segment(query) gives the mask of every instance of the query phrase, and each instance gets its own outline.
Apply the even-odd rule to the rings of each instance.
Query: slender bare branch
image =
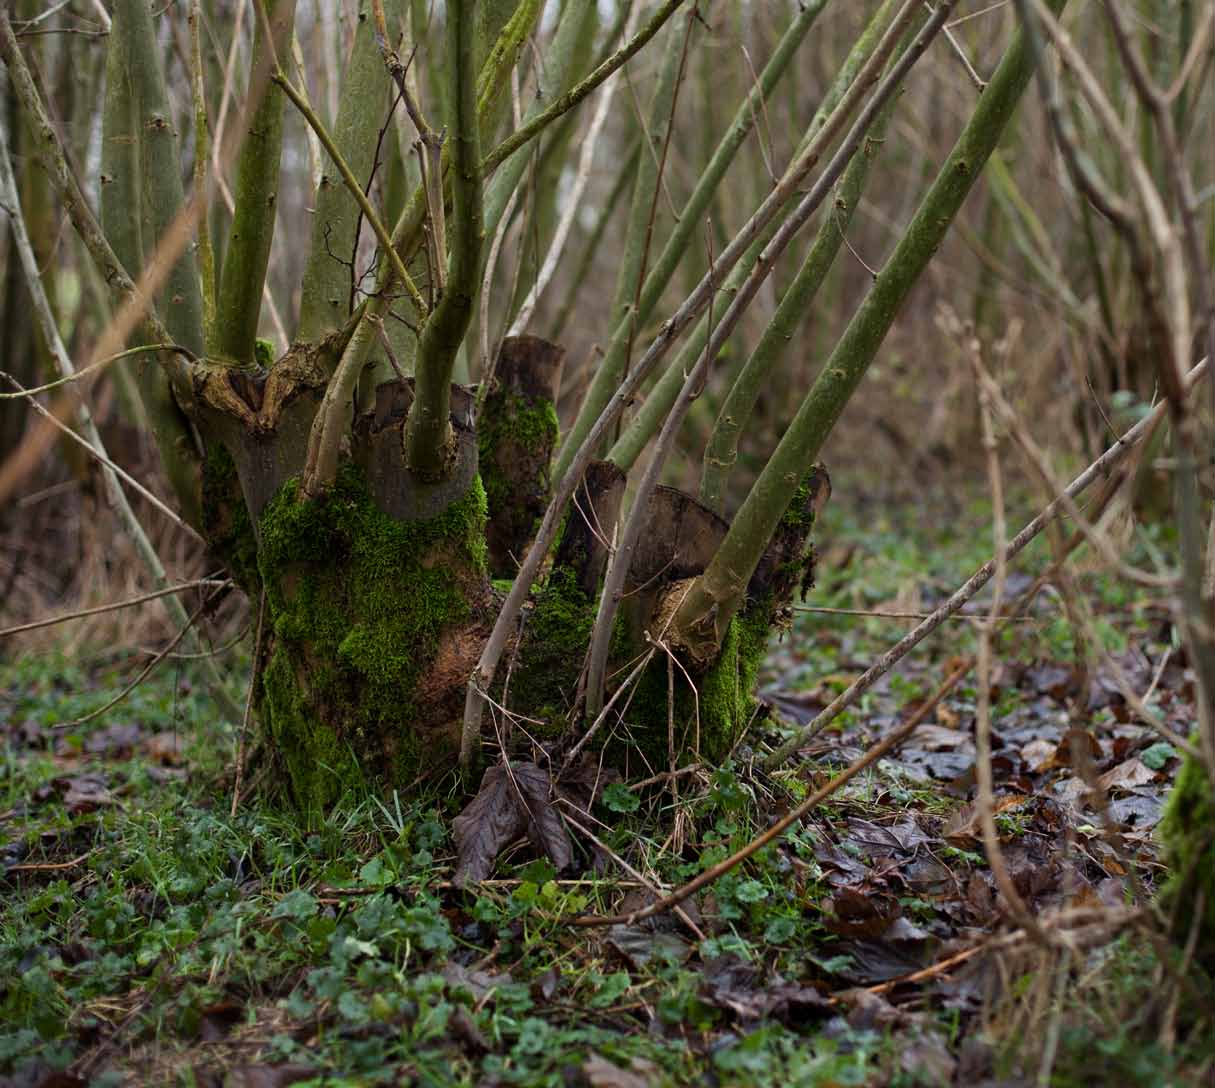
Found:
[[[145,594],[114,603],[81,609],[36,621],[0,629],[0,638],[7,637],[91,616],[105,614],[131,607],[163,597],[201,588],[219,588],[231,584],[227,579],[204,578],[188,582],[167,586]]]
[[[719,323],[715,325],[703,352],[687,376],[674,406],[665,420],[652,455],[635,494],[631,510],[606,573],[588,654],[587,713],[597,714],[602,703],[604,679],[612,628],[633,554],[646,524],[649,499],[661,476],[685,416],[707,379],[708,371],[774,266],[777,258],[818,209],[860,148],[871,125],[943,26],[954,6],[952,0],[944,0],[880,81],[831,160],[761,254],[746,281],[731,300]],[[887,59],[907,30],[897,18],[874,54]],[[822,128],[824,133],[837,127],[830,119]],[[847,94],[838,109],[843,110],[850,104]]]
[[[605,60],[575,86],[560,96],[545,110],[534,117],[486,155],[481,164],[481,176],[487,176],[502,162],[537,136],[554,121],[575,107],[632,57],[654,37],[671,16],[687,0],[665,0],[644,27],[611,56]]]

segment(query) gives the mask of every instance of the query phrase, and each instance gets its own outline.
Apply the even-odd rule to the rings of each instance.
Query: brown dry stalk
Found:
[[[64,871],[76,867],[88,859],[97,850],[93,849],[65,862],[51,863],[26,863],[8,866],[4,872],[7,874],[26,872],[43,872]]]
[[[976,712],[976,757],[977,803],[983,842],[990,869],[1012,919],[1039,943],[1047,947],[1053,943],[1028,909],[1017,889],[1002,852],[996,825],[992,753],[991,681],[993,649],[993,634],[998,625],[1006,584],[1008,542],[1003,480],[993,418],[991,389],[983,380],[987,374],[977,339],[968,338],[965,347],[979,386],[983,447],[985,452],[993,511],[993,534],[995,546],[995,568],[992,600],[986,621],[980,625],[977,663],[978,689]]]
[[[598,927],[618,924],[629,925],[677,906],[703,887],[712,883],[780,836],[853,778],[905,740],[969,672],[974,663],[968,659],[956,669],[907,721],[867,750],[864,754],[764,832],[734,854],[699,875],[666,897],[642,909],[623,915],[600,916],[592,915],[571,919],[570,924],[579,927]]]
[[[886,993],[900,986],[925,981],[939,976],[982,953],[1013,947],[1026,941],[1030,937],[1026,931],[1018,929],[1002,937],[986,939],[978,944],[953,954],[925,968],[865,988],[866,992],[877,994]],[[1043,927],[1069,933],[1086,928],[1116,929],[1143,920],[1145,916],[1144,908],[1091,907],[1086,906],[1065,909],[1043,919]]]
[[[206,541],[202,534],[183,519],[159,497],[109,457],[96,443],[78,433],[66,424],[55,410],[44,407],[10,374],[0,370],[0,376],[18,390],[18,395],[24,397],[35,413],[57,431],[82,448],[90,456],[143,497],[147,502],[198,543],[206,545]],[[80,420],[87,431],[93,431],[94,439],[99,439],[91,417],[87,414]],[[23,475],[34,466],[27,458],[16,463],[16,469]],[[58,403],[66,415],[73,407],[70,397],[62,396]],[[88,411],[81,400],[74,406],[77,413]],[[14,474],[11,469],[5,478],[12,479]]]
[[[588,838],[603,851],[622,869],[637,880],[648,892],[657,897],[661,895],[659,887],[631,865],[594,833],[566,812],[563,818],[579,832]],[[700,941],[706,940],[706,935],[693,919],[681,906],[676,905],[673,909],[676,915]],[[574,807],[565,801],[567,809]]]

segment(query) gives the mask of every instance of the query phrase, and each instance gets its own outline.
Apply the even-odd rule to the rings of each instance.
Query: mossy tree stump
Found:
[[[730,754],[756,716],[755,681],[773,630],[787,625],[793,593],[813,584],[813,553],[808,540],[815,518],[830,494],[829,477],[818,465],[794,493],[784,520],[748,587],[746,606],[731,620],[718,652],[710,662],[693,662],[666,643],[670,619],[689,583],[705,569],[729,524],[696,499],[673,488],[657,487],[649,503],[644,543],[634,554],[612,640],[612,688],[618,688],[644,653],[656,651],[631,692],[622,694],[619,718],[603,739],[612,760],[626,776],[646,776],[690,760],[718,763]],[[575,710],[581,695],[582,667],[597,607],[597,594],[624,488],[624,476],[616,466],[603,461],[592,465],[570,511],[551,571],[538,590],[525,622],[510,689],[512,707],[530,718],[561,724]]]
[[[324,346],[297,349],[266,371],[215,374],[204,390],[212,431],[222,439],[209,454],[202,501],[213,546],[264,614],[255,702],[266,744],[294,803],[306,811],[324,811],[350,790],[401,789],[456,765],[465,686],[488,635],[501,599],[490,578],[511,572],[548,501],[549,465],[557,430],[553,402],[563,353],[542,341],[523,336],[505,341],[480,419],[475,421],[476,391],[452,386],[453,469],[441,483],[420,482],[406,466],[404,432],[414,392],[410,380],[382,383],[353,419],[335,484],[314,497],[303,495],[300,478],[332,351]],[[595,739],[625,774],[649,774],[675,759],[719,761],[731,751],[754,716],[753,683],[772,628],[782,623],[795,588],[808,578],[807,537],[830,486],[818,469],[799,491],[713,662],[669,667],[663,632],[681,585],[702,572],[729,526],[694,498],[660,487],[647,509],[646,543],[635,555],[613,645],[616,685],[640,653],[655,652],[616,725]],[[552,561],[534,591],[494,697],[510,711],[532,719],[525,733],[486,724],[489,748],[506,742],[515,756],[537,741],[556,753],[582,735],[579,682],[605,565],[622,504],[625,475],[606,462],[590,468],[570,510]]]
[[[495,604],[487,566],[487,503],[477,468],[470,391],[454,386],[452,422],[456,438],[456,467],[441,485],[418,483],[405,468],[403,430],[413,396],[410,383],[390,382],[377,388],[373,407],[356,417],[336,484],[314,499],[301,494],[300,477],[318,398],[313,384],[299,380],[269,416],[263,413],[274,373],[250,380],[252,416],[216,419],[226,444],[210,457],[205,492],[213,543],[253,599],[264,597],[265,610],[255,703],[269,751],[283,770],[291,799],[304,810],[323,811],[351,789],[407,788],[421,777],[455,762],[464,685],[492,621]],[[297,360],[279,363],[298,374]]]

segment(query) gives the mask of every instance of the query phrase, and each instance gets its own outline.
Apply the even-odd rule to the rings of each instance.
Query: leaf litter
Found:
[[[69,737],[10,702],[0,726],[25,789],[0,816],[12,902],[7,923],[45,936],[14,942],[5,1007],[24,1027],[0,1038],[11,1084],[87,1083],[98,1072],[134,1084],[186,1067],[197,1084],[291,1084],[327,1072],[420,1083],[622,1085],[799,1079],[809,1083],[994,1083],[999,1054],[988,1028],[995,994],[1008,991],[1011,931],[981,846],[974,795],[974,691],[959,688],[912,735],[781,839],[683,904],[706,937],[699,941],[671,913],[599,931],[568,928],[574,916],[639,909],[742,844],[905,718],[940,675],[941,665],[920,659],[883,678],[868,697],[775,777],[760,773],[744,748],[729,767],[688,779],[674,808],[659,787],[624,796],[609,771],[591,760],[554,782],[547,759],[492,766],[462,813],[434,797],[388,827],[348,813],[344,832],[279,827],[253,809],[234,824],[217,824],[216,785],[174,728],[152,717],[102,722]],[[1085,681],[1067,661],[1039,652],[1022,665],[1009,653],[993,684],[997,829],[1012,882],[1035,915],[1133,908],[1160,878],[1151,831],[1179,760],[1174,749],[1136,719],[1100,667]],[[866,640],[825,635],[812,653],[837,638],[833,669],[797,660],[807,642],[788,639],[767,666],[768,735],[811,719],[863,665]],[[1182,736],[1193,721],[1186,667],[1159,640],[1146,636],[1115,656],[1140,692],[1157,676],[1153,707]],[[32,921],[46,896],[70,906],[64,924]],[[152,824],[174,827],[182,845],[149,851]],[[564,807],[605,841],[606,853],[561,818]],[[677,846],[658,833],[678,811],[685,831]],[[623,879],[613,856],[627,860],[651,885]],[[42,971],[52,987],[36,1000],[25,981]],[[810,692],[781,687],[818,672]],[[126,872],[125,884],[106,886],[107,872]],[[152,772],[180,771],[190,779],[165,781]],[[89,979],[110,962],[100,989]]]

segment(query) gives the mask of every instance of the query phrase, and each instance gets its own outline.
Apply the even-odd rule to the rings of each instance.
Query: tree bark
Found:
[[[313,498],[303,495],[299,479],[326,369],[314,354],[304,350],[279,361],[267,381],[247,380],[239,388],[257,425],[212,407],[207,428],[222,444],[208,457],[208,532],[245,590],[264,586],[267,614],[260,686],[254,704],[292,800],[303,811],[323,811],[351,790],[410,787],[420,776],[455,765],[464,684],[488,631],[494,604],[487,568],[485,493],[476,470],[476,444],[469,417],[472,401],[467,389],[452,387],[455,468],[442,485],[421,484],[405,471],[402,432],[413,396],[412,383],[393,382],[378,387],[374,408],[355,417],[335,483]]]

